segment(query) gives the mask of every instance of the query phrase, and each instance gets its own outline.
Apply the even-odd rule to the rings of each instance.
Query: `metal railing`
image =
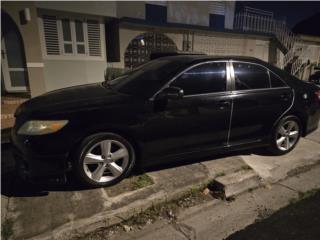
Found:
[[[289,63],[293,63],[292,64],[291,74],[296,74],[300,70],[301,66],[305,63],[306,51],[306,46],[303,45],[301,39],[290,30],[286,25],[285,21],[277,20],[273,18],[273,15],[259,15],[250,13],[248,11],[236,14],[234,22],[234,29],[249,32],[262,33],[273,34],[285,48],[286,48],[287,52],[284,56],[281,66],[286,67]],[[295,61],[295,57],[298,57]],[[303,47],[296,47],[301,46]]]

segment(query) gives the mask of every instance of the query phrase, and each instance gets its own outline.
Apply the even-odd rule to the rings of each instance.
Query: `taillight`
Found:
[[[315,92],[315,96],[319,103],[320,103],[320,90],[319,90]]]

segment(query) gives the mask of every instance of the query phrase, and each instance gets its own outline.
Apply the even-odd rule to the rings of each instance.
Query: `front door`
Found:
[[[1,42],[1,60],[2,74],[4,86],[7,92],[23,92],[27,91],[28,76],[27,71],[23,47],[19,34],[14,28],[10,28],[10,22],[6,27],[5,31],[3,30]]]
[[[155,109],[153,115],[144,127],[148,134],[149,138],[147,142],[149,154],[153,156],[159,156],[174,155],[184,153],[202,151],[226,146],[227,144],[231,110],[231,92],[227,90],[226,62],[211,62],[198,65],[182,74],[169,85],[177,88],[178,87],[184,91],[183,99],[169,100],[164,105],[157,106],[157,100],[154,101]]]

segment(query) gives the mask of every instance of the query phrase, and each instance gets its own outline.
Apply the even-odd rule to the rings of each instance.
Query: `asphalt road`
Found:
[[[296,203],[283,208],[266,219],[251,225],[246,228],[231,235],[225,240],[271,240],[269,239],[278,240],[286,240],[290,239],[295,240],[316,240],[320,239],[320,190],[316,194],[311,197],[302,200]]]

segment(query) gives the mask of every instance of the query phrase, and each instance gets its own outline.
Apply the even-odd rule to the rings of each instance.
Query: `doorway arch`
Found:
[[[137,36],[131,41],[126,49],[124,56],[125,62],[125,68],[131,69],[140,65],[141,64],[150,60],[150,54],[153,52],[169,51],[173,51],[177,50],[176,44],[168,37],[164,34],[160,33],[148,32]]]
[[[1,82],[6,92],[27,92],[29,87],[28,80],[28,73],[26,64],[26,60],[24,46],[21,34],[16,24],[8,14],[2,10],[1,13],[2,14],[1,19],[1,35],[2,33],[1,42],[2,47],[1,50]]]

